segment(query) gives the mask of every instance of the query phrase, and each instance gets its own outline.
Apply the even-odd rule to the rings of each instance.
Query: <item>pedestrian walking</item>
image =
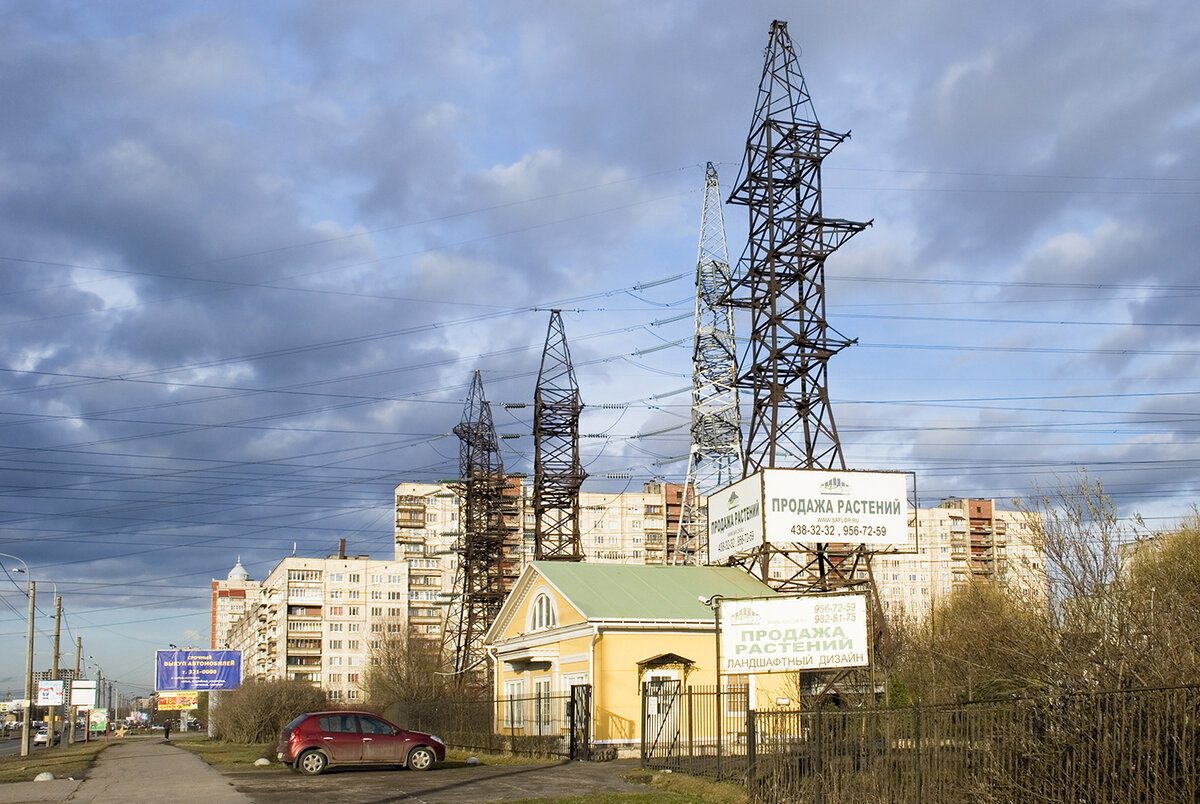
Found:
[[[170,732],[170,721],[165,721],[164,724],[164,739],[169,740]]]

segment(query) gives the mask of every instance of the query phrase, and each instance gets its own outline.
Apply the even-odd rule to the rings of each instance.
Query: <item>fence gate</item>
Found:
[[[592,689],[591,685],[581,684],[571,685],[571,696],[568,702],[568,715],[570,734],[570,758],[577,760],[590,760],[591,730],[591,697]]]
[[[652,675],[643,684],[643,757],[675,757],[680,751],[681,684],[680,679],[664,675]]]

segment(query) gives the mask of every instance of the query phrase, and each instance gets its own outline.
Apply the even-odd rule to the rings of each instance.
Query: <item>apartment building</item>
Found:
[[[917,548],[915,552],[877,555],[873,557],[872,568],[875,584],[886,612],[902,611],[919,618],[927,616],[938,603],[973,580],[986,579],[1036,599],[1044,599],[1046,594],[1045,563],[1037,546],[1040,527],[1038,515],[998,509],[992,500],[948,498],[935,507],[917,509]]]
[[[409,632],[433,639],[441,637],[447,602],[453,597],[459,568],[455,547],[460,537],[460,499],[453,483],[446,482],[434,484],[402,483],[395,487],[395,560],[406,562],[409,569]],[[682,485],[656,482],[644,483],[641,492],[580,492],[581,547],[586,561],[596,563],[666,563],[678,528],[682,498]],[[504,570],[508,588],[514,584],[522,568],[534,558],[536,544],[532,488],[514,476],[508,486],[512,502],[510,520],[512,534]]]
[[[228,631],[228,648],[243,651],[243,674],[271,680],[283,679],[307,681],[324,689],[332,700],[357,701],[372,652],[387,635],[405,633],[409,599],[409,565],[406,561],[374,560],[365,555],[346,556],[343,551],[325,558],[288,557],[282,560],[262,582],[256,599],[247,598],[247,611]]]
[[[229,649],[228,634],[233,626],[245,613],[248,605],[257,599],[262,584],[249,578],[248,573],[242,565],[239,556],[235,565],[224,580],[211,580],[210,632],[210,649]]]

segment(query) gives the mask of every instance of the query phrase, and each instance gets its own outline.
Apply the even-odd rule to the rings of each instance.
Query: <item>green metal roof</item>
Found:
[[[531,565],[590,620],[712,620],[714,612],[699,599],[719,595],[729,598],[770,596],[777,592],[739,568],[694,566],[598,564],[538,560]]]

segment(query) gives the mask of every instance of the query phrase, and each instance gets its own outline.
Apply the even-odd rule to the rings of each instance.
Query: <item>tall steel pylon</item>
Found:
[[[535,560],[583,561],[580,532],[579,490],[587,474],[582,469],[579,447],[579,417],[583,407],[570,356],[560,311],[552,310],[534,398],[535,473],[533,495],[535,522]]]
[[[730,286],[730,272],[717,170],[710,161],[706,167],[705,188],[696,274],[695,325],[693,348],[693,374],[689,461],[683,492],[683,502],[672,564],[701,564],[707,562],[707,510],[702,497],[740,478],[742,469],[742,436],[737,384],[737,363],[732,310],[726,299]]]
[[[745,475],[776,466],[797,465],[806,468],[846,468],[826,390],[828,359],[852,343],[830,328],[825,317],[825,260],[832,252],[869,224],[822,216],[820,171],[823,158],[849,135],[823,130],[817,119],[784,22],[774,20],[744,160],[728,203],[746,205],[749,215],[749,239],[733,283],[732,304],[749,310],[751,321],[749,358],[739,382],[752,399],[745,455]]]
[[[830,327],[825,318],[825,261],[832,252],[870,224],[822,216],[820,169],[824,158],[850,134],[836,134],[820,127],[784,21],[773,21],[744,160],[728,203],[746,205],[749,215],[749,239],[733,282],[730,303],[750,311],[749,361],[743,361],[739,385],[752,399],[745,451],[744,476],[769,468],[846,469],[828,396],[827,367],[829,359],[851,343]],[[843,575],[845,553],[832,563],[828,544],[790,550],[768,545],[745,561],[767,582],[781,590],[809,589],[836,583],[831,575]],[[791,561],[793,571],[774,578],[769,570],[773,553]]]
[[[459,681],[477,680],[487,667],[483,638],[499,611],[506,593],[504,563],[512,534],[509,521],[515,510],[515,500],[506,494],[506,481],[489,402],[485,397],[480,372],[476,370],[461,420],[454,430],[460,441],[459,479],[455,487],[460,499],[460,537],[455,548],[459,558],[455,590],[459,595],[452,601],[443,638],[443,651]]]

